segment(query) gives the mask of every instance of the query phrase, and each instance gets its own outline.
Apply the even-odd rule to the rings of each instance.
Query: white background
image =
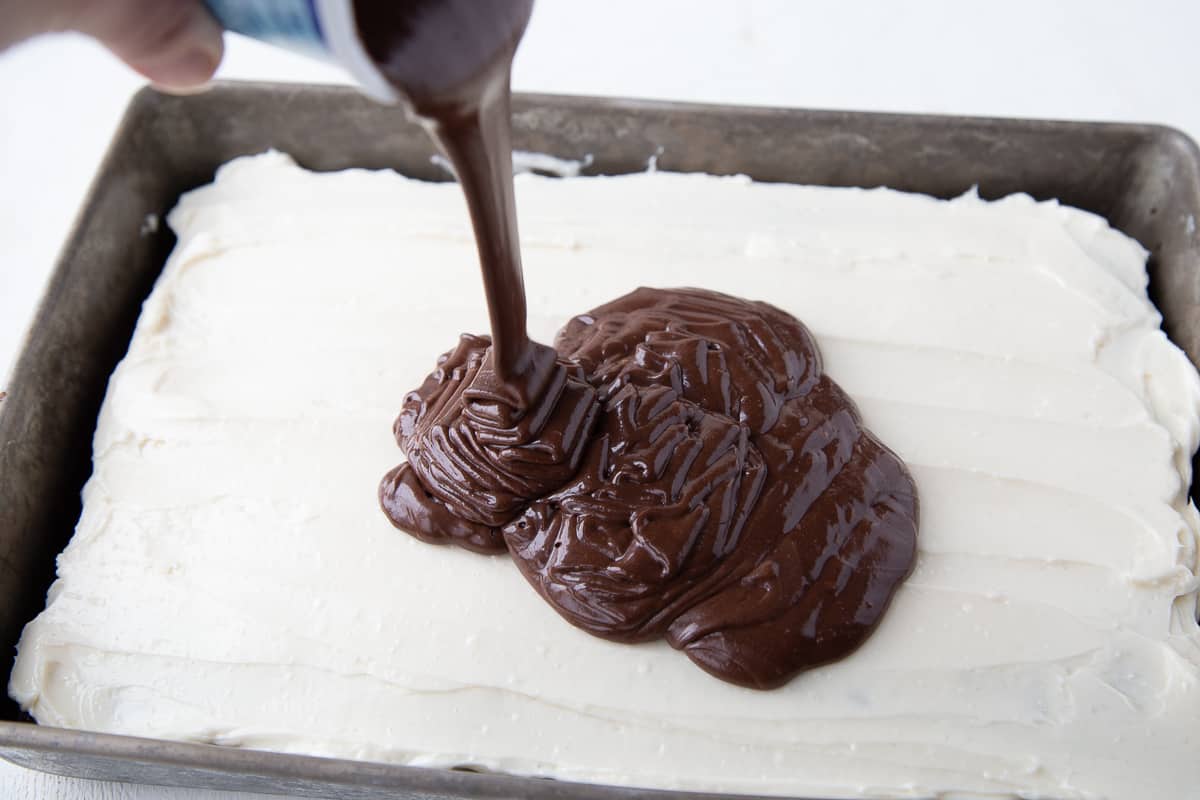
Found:
[[[1200,4],[1194,0],[1144,0],[1138,4],[1105,0],[1012,0],[984,3],[973,0],[826,0],[540,0],[515,65],[514,85],[517,90],[827,108],[1156,122],[1172,125],[1200,140]],[[0,56],[0,390],[54,260],[126,101],[142,83],[92,43],[71,35],[33,41]],[[70,780],[31,773],[0,761],[0,798],[86,800],[248,800],[255,795],[176,790]],[[220,78],[345,82],[339,70],[231,36]]]

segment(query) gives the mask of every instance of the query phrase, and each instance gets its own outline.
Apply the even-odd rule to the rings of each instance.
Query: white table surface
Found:
[[[1156,122],[1176,126],[1200,140],[1200,4],[1192,0],[1009,0],[984,4],[975,0],[911,0],[907,1],[721,0],[540,0],[515,65],[514,86],[518,90],[827,108]],[[142,82],[90,41],[62,34],[25,44],[0,56],[0,390],[61,244],[125,103]],[[84,800],[243,800],[266,796],[99,783],[39,775],[0,761],[0,798]],[[232,36],[220,78],[346,82],[337,69]]]

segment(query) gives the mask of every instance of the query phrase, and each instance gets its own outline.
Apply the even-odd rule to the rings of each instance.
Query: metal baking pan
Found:
[[[180,98],[145,90],[133,100],[62,254],[0,407],[0,635],[6,655],[0,668],[7,677],[20,630],[43,606],[57,555],[69,539],[80,510],[79,492],[90,471],[92,433],[108,377],[126,349],[139,310],[174,243],[161,219],[181,193],[210,181],[217,166],[234,157],[276,147],[311,169],[390,168],[421,179],[445,179],[426,136],[397,110],[376,105],[350,89],[291,85],[224,84],[203,95]],[[1023,191],[1099,213],[1151,250],[1151,286],[1169,334],[1200,365],[1200,151],[1177,131],[1149,125],[1008,120],[686,105],[626,100],[525,95],[514,101],[515,147],[587,162],[586,174],[642,171],[653,156],[662,170],[743,173],[759,180],[842,186],[885,186],[950,198],[976,186],[984,198]],[[704,795],[624,789],[509,776],[336,760],[55,729],[33,725],[10,700],[0,710],[0,756],[28,768],[86,778],[339,798],[590,798],[598,800],[711,797]]]

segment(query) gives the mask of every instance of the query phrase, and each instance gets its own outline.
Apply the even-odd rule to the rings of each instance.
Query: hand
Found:
[[[165,90],[183,91],[199,88],[210,79],[220,62],[223,52],[222,29],[199,0],[0,0],[0,50],[40,33],[75,30],[96,38],[131,67]]]

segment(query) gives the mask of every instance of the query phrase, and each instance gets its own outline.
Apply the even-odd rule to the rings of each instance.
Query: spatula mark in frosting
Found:
[[[490,366],[489,337],[465,336],[405,402],[394,431],[409,460],[388,474],[379,488],[382,505],[394,524],[427,542],[453,543],[483,554],[508,551],[529,583],[569,622],[607,640],[638,642],[664,637],[702,668],[723,680],[758,689],[777,687],[802,670],[846,656],[870,635],[915,559],[918,506],[915,486],[902,461],[866,430],[851,399],[823,372],[817,345],[801,322],[772,306],[698,289],[642,289],[571,320],[557,335],[558,358],[526,377],[523,405],[513,405]]]

